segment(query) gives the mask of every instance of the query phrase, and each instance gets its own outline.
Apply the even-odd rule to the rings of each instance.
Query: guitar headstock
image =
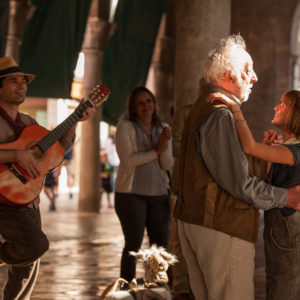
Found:
[[[98,84],[89,94],[89,99],[95,106],[99,106],[102,103],[107,100],[111,92],[110,91],[107,86],[103,84]]]

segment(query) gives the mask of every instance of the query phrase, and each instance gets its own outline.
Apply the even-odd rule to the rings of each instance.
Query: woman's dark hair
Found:
[[[143,86],[140,86],[133,88],[130,92],[127,98],[127,113],[126,118],[131,121],[134,122],[138,121],[137,120],[136,107],[136,99],[137,95],[141,92],[145,92],[149,94],[149,95],[153,101],[154,105],[154,111],[152,117],[152,124],[156,125],[154,124],[160,123],[161,119],[158,112],[158,107],[156,99],[152,92],[150,90]]]

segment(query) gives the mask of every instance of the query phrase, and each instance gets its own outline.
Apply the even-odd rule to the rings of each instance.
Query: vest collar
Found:
[[[241,102],[235,95],[223,88],[219,86],[218,86],[208,83],[206,88],[208,92],[212,93],[217,92],[219,92],[227,96],[233,100],[240,106],[241,106]]]

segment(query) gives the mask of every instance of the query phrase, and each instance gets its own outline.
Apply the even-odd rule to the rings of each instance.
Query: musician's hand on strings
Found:
[[[40,170],[37,159],[33,156],[33,154],[35,151],[35,149],[31,149],[27,150],[16,150],[16,161],[21,168],[23,168],[30,178],[34,179],[40,176]]]
[[[82,116],[80,120],[78,121],[84,121],[89,119],[95,114],[96,110],[96,108],[94,107],[88,107],[82,112]],[[79,104],[80,105],[81,105],[88,100],[82,99]]]

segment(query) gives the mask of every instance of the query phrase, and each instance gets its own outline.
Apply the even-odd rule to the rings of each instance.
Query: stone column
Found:
[[[227,36],[230,32],[231,4],[231,0],[217,0],[213,1],[209,0],[176,0],[176,17],[175,67],[174,90],[174,104],[175,108],[187,104],[192,103],[197,99],[198,93],[199,81],[203,75],[203,65],[207,57],[209,49],[215,46],[222,37]]]
[[[274,0],[266,6],[266,2],[257,0],[253,1],[249,0],[232,0],[232,17],[231,28],[232,32],[239,32],[246,41],[247,48],[252,57],[254,64],[254,69],[258,77],[258,82],[254,84],[253,88],[248,101],[242,105],[242,107],[245,117],[256,140],[261,141],[265,130],[272,128],[277,129],[270,123],[274,115],[274,106],[279,104],[282,93],[287,90],[292,88],[292,62],[295,62],[295,54],[300,56],[300,51],[297,53],[293,47],[299,38],[299,34],[295,32],[300,16],[299,0],[290,0],[285,3],[284,10],[280,0]]]
[[[155,46],[146,86],[155,94],[158,102],[161,116],[164,121],[171,123],[171,111],[173,104],[173,90],[174,66],[175,44],[175,38],[174,40],[175,30],[174,1],[169,0],[167,6],[166,13],[162,17],[162,18]]]
[[[100,148],[99,131],[99,124],[101,117],[101,108],[98,107],[95,116],[91,119],[81,123],[81,138],[80,161],[79,198],[78,211],[94,212],[99,212],[99,193],[100,181],[99,177],[100,167],[100,161],[99,152]],[[108,36],[110,25],[106,20],[100,18],[94,13],[98,11],[98,0],[93,0],[92,2],[82,49],[85,55],[85,62],[83,83],[82,92],[82,96],[87,99],[90,91],[98,84],[101,83],[102,73],[101,75],[104,46]]]
[[[10,0],[9,5],[9,15],[8,32],[6,40],[5,56],[12,56],[18,63],[19,59],[19,48],[21,44],[22,36],[26,20],[31,7],[27,1],[21,0]]]

